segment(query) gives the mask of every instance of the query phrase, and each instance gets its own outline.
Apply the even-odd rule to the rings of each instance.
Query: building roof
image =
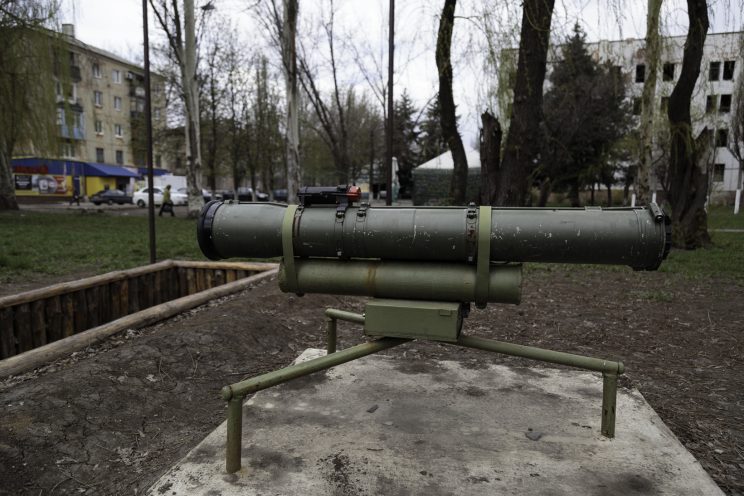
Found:
[[[442,154],[416,167],[418,169],[438,169],[449,170],[454,169],[454,161],[451,152],[448,150]],[[468,168],[480,168],[481,165],[479,152],[471,148],[465,147],[465,150]]]

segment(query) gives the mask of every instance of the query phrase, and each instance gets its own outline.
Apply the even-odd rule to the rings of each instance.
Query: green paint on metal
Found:
[[[228,399],[245,396],[270,387],[322,370],[387,349],[410,341],[409,339],[387,338],[382,338],[357,345],[332,354],[296,364],[227,386],[230,395],[225,395],[225,388],[223,388],[223,398]]]
[[[510,343],[470,336],[460,336],[456,344],[467,347],[514,356],[590,370],[605,373],[618,374],[625,369],[622,362],[618,362],[572,354]]]
[[[336,352],[337,340],[337,320],[334,318],[327,318],[326,323],[327,325],[326,329],[327,349],[327,354],[331,354]]]
[[[602,407],[601,430],[602,435],[609,438],[615,438],[616,407],[617,387],[617,374],[609,373],[603,373],[603,394]]]
[[[638,269],[654,270],[666,256],[668,235],[664,216],[656,209],[639,208],[587,209],[491,208],[490,239],[490,261],[495,262],[589,263],[626,265]],[[462,207],[349,207],[342,218],[337,216],[335,207],[314,206],[297,212],[294,218],[294,256],[308,258],[334,258],[355,259],[405,260],[467,263],[474,264],[478,255],[473,251],[471,208]],[[200,246],[208,248],[208,253],[224,258],[235,257],[268,258],[281,256],[285,253],[283,230],[286,210],[295,207],[276,204],[246,203],[225,203],[209,210],[209,218],[202,218],[201,222],[210,228],[201,230]]]
[[[364,324],[365,320],[364,315],[346,311],[334,309],[326,309],[325,315],[330,318],[363,324]]]
[[[475,265],[451,263],[411,262],[387,261],[296,259],[297,289],[303,293],[337,294],[396,299],[410,299],[432,301],[467,302],[475,301],[477,269]],[[521,300],[522,266],[517,264],[488,265],[489,275],[487,302],[518,304]],[[279,268],[279,288],[286,292],[291,291],[286,279],[286,268]]]
[[[298,205],[289,205],[286,209],[282,222],[282,232],[283,264],[285,276],[286,291],[291,292],[298,293],[294,255],[293,242],[293,229],[295,217]]]
[[[232,473],[237,472],[241,467],[242,424],[242,407],[243,397],[231,398],[228,403],[227,426],[226,459],[226,473]]]
[[[365,307],[365,333],[369,336],[384,336],[417,339],[427,339],[440,341],[453,342],[457,341],[462,325],[462,304],[446,302],[378,299],[368,302]]]
[[[475,303],[477,308],[485,308],[489,301],[490,285],[490,242],[492,209],[487,206],[481,206],[479,210],[477,244],[477,259],[476,274]]]

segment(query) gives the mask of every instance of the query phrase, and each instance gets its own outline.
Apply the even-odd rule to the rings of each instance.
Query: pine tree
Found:
[[[441,108],[438,96],[437,94],[432,102],[427,107],[420,128],[419,140],[420,148],[418,158],[419,164],[423,163],[436,157],[448,150],[447,144],[442,132],[440,118]]]
[[[551,189],[567,189],[572,205],[579,206],[579,192],[585,185],[599,182],[611,184],[614,171],[608,164],[608,156],[613,145],[629,130],[629,111],[623,102],[625,91],[621,75],[611,67],[597,64],[587,52],[585,34],[577,23],[562,49],[562,59],[556,65],[550,77],[551,87],[544,97],[544,108],[546,139],[545,152],[542,163],[538,165],[538,173],[546,179]]]
[[[398,178],[400,185],[400,195],[403,196],[410,194],[412,169],[418,165],[418,150],[419,146],[418,141],[419,132],[415,118],[417,110],[405,89],[399,100],[394,103],[394,113],[393,156],[398,160]]]

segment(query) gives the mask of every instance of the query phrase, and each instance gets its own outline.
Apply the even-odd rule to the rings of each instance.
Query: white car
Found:
[[[133,194],[133,203],[142,208],[146,207],[148,205],[149,197],[149,188],[143,188]],[[187,196],[183,193],[171,190],[171,200],[176,206],[181,205],[188,205]],[[153,189],[154,203],[157,206],[161,205],[163,200],[163,189],[156,187]]]

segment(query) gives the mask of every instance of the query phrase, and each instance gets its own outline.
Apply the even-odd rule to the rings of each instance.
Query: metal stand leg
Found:
[[[617,374],[603,373],[603,396],[602,407],[601,430],[601,434],[606,437],[611,438],[615,437],[616,400],[617,392]]]
[[[327,318],[327,329],[326,333],[327,337],[327,354],[331,354],[336,352],[337,342],[337,320],[334,318]]]
[[[241,467],[242,435],[242,409],[243,397],[234,397],[228,402],[227,425],[226,469],[227,473],[233,473],[238,471]]]

